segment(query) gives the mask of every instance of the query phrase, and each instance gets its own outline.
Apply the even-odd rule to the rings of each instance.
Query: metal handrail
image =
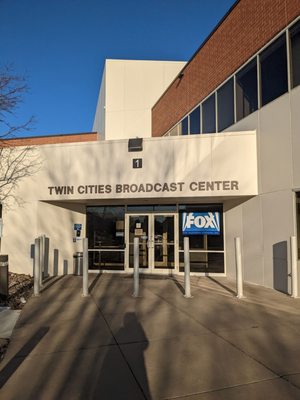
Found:
[[[224,250],[197,250],[189,249],[189,252],[200,253],[223,253],[226,251]],[[179,248],[179,252],[183,252],[182,253],[185,251],[180,249]]]
[[[102,248],[104,249],[88,249],[88,252],[124,252],[125,250],[125,248],[121,249],[115,249],[117,248],[112,249],[108,249]]]

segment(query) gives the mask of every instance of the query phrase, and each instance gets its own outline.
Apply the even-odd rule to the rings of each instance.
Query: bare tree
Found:
[[[31,129],[33,122],[33,116],[23,123],[14,125],[10,122],[11,116],[15,117],[17,109],[22,102],[24,93],[27,91],[27,86],[24,78],[14,74],[11,68],[5,67],[0,73],[0,203],[7,206],[13,202],[19,202],[23,201],[16,194],[16,190],[21,180],[34,174],[39,170],[41,163],[36,150],[35,146],[17,146],[14,140],[20,133]]]

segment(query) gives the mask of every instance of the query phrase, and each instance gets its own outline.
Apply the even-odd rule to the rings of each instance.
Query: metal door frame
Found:
[[[148,240],[147,244],[148,250],[148,268],[140,268],[140,271],[144,273],[177,274],[179,273],[179,234],[178,217],[178,213],[174,212],[154,212],[150,213],[144,212],[134,212],[130,213],[126,213],[125,216],[125,272],[129,273],[133,272],[133,268],[129,268],[129,230],[130,226],[129,222],[131,217],[142,216],[148,216]],[[170,216],[174,218],[174,264],[175,264],[174,268],[154,268],[154,220],[155,216]]]

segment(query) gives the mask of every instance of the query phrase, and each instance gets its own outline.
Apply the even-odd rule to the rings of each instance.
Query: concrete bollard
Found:
[[[291,254],[291,270],[292,286],[292,290],[291,297],[296,298],[298,298],[298,269],[297,265],[298,257],[298,249],[296,236],[291,236],[290,240]]]
[[[243,292],[243,271],[242,266],[241,247],[241,240],[238,236],[235,239],[235,247],[236,265],[236,269],[237,289],[237,298],[241,299],[242,298],[244,297]]]
[[[82,240],[83,244],[83,288],[82,293],[83,297],[85,297],[89,296],[88,283],[88,240],[87,238],[83,238]]]
[[[39,237],[40,241],[40,275],[39,273],[40,288],[42,287],[43,281],[44,266],[45,260],[45,235],[42,235]]]
[[[49,278],[49,239],[45,234],[43,235],[44,239],[44,246],[43,263],[43,277],[44,279]]]
[[[184,285],[185,293],[184,297],[189,298],[193,297],[191,296],[190,277],[190,254],[189,241],[189,237],[184,237]]]
[[[139,239],[140,238],[136,237],[134,239],[134,286],[133,297],[138,297],[139,295]]]
[[[39,296],[40,294],[40,273],[41,275],[40,266],[40,238],[36,238],[35,240],[34,249],[34,296]]]

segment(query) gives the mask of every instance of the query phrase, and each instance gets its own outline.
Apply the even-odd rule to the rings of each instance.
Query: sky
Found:
[[[5,0],[0,0],[0,70],[7,66],[11,66],[16,74],[25,77],[29,88],[10,123],[21,124],[33,115],[35,119],[33,129],[29,132],[20,133],[19,136],[31,136],[88,132],[92,129],[104,63],[105,59],[173,60],[186,61],[190,58],[236,0]]]

